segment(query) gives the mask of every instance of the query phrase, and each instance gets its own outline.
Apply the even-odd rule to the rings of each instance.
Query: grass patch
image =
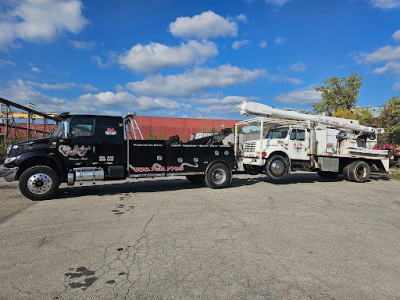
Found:
[[[390,172],[389,178],[391,179],[395,179],[400,180],[400,168],[392,168],[388,171]]]

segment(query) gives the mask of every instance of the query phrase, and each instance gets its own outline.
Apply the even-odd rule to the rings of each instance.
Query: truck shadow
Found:
[[[343,175],[339,175],[337,178],[333,179],[323,178],[318,175],[319,174],[313,173],[295,173],[287,175],[283,180],[282,180],[278,182],[275,182],[271,180],[266,177],[264,179],[265,182],[268,182],[273,184],[282,185],[302,183],[306,183],[329,182],[346,182],[346,181]],[[389,178],[380,176],[381,175],[371,175],[369,181],[385,181],[389,180]]]
[[[152,179],[139,181],[132,181],[120,183],[74,186],[71,187],[63,185],[59,188],[58,193],[54,196],[54,200],[59,199],[91,195],[106,196],[127,193],[147,193],[168,191],[189,190],[197,191],[201,192],[200,189],[209,188],[199,184],[195,184],[183,179],[158,180]],[[248,175],[239,177],[235,176],[233,178],[231,188],[254,185],[260,182],[264,182],[279,185],[283,185],[303,183],[332,182],[336,182],[345,181],[344,177],[340,175],[337,179],[325,179],[314,173],[288,174],[282,181],[275,182],[262,175]],[[389,180],[388,178],[376,176],[371,176],[371,181],[385,180]]]
[[[189,190],[195,191],[204,188],[209,188],[199,184],[195,184],[190,182],[185,179],[157,180],[153,179],[141,181],[133,181],[120,183],[92,185],[72,186],[70,187],[63,184],[59,189],[57,193],[52,199],[59,199],[91,195],[106,196],[127,193],[147,193],[168,191]],[[242,179],[243,183],[238,184],[237,180],[234,179],[232,185],[233,186],[247,185],[254,184],[261,180]]]
[[[121,183],[92,185],[72,186],[73,187],[65,186],[61,186],[57,194],[54,198],[55,199],[74,197],[90,195],[96,195],[101,196],[114,195],[124,193],[133,193],[140,192],[144,193],[149,192],[172,191],[178,190],[195,189],[201,187],[201,186],[193,184],[188,181],[175,179],[171,180],[158,180],[150,179],[147,181],[139,181],[137,182],[133,181]]]

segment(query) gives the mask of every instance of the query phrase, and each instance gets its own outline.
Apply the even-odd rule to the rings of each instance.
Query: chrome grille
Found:
[[[246,152],[253,152],[254,154],[255,150],[256,142],[247,142],[244,144],[244,148],[243,151]]]

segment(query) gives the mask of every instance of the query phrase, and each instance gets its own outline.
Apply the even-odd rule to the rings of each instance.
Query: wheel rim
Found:
[[[271,172],[275,175],[281,175],[284,171],[284,163],[278,160],[274,160],[276,161],[273,161],[270,167]]]
[[[28,183],[27,183],[29,191],[33,193],[38,195],[43,194],[47,192],[51,189],[52,185],[52,180],[47,174],[41,173],[36,173],[38,174],[34,174],[28,179]]]
[[[224,170],[222,169],[217,169],[212,172],[212,178],[214,183],[219,184],[223,183],[226,179],[226,174]]]
[[[359,166],[356,170],[356,174],[359,179],[364,179],[367,175],[367,168],[364,166]]]

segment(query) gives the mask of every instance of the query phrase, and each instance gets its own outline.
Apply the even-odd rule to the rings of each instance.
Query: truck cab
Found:
[[[4,180],[9,181],[19,180],[20,192],[28,198],[35,200],[49,199],[57,190],[60,184],[64,182],[70,185],[89,183],[93,184],[107,180],[121,180],[129,178],[185,175],[191,181],[202,182],[212,188],[222,188],[231,185],[232,173],[235,163],[233,147],[216,144],[200,145],[178,142],[173,144],[162,140],[144,140],[140,130],[133,115],[119,116],[75,115],[64,113],[58,117],[62,119],[52,137],[38,139],[11,145],[7,150],[7,154],[4,164]]]
[[[247,171],[255,173],[267,173],[268,176],[277,179],[282,177],[290,171],[290,169],[298,165],[308,164],[309,158],[308,153],[310,145],[310,131],[306,125],[281,125],[269,124],[273,126],[267,132],[260,135],[260,139],[245,142],[241,156],[242,162]]]

